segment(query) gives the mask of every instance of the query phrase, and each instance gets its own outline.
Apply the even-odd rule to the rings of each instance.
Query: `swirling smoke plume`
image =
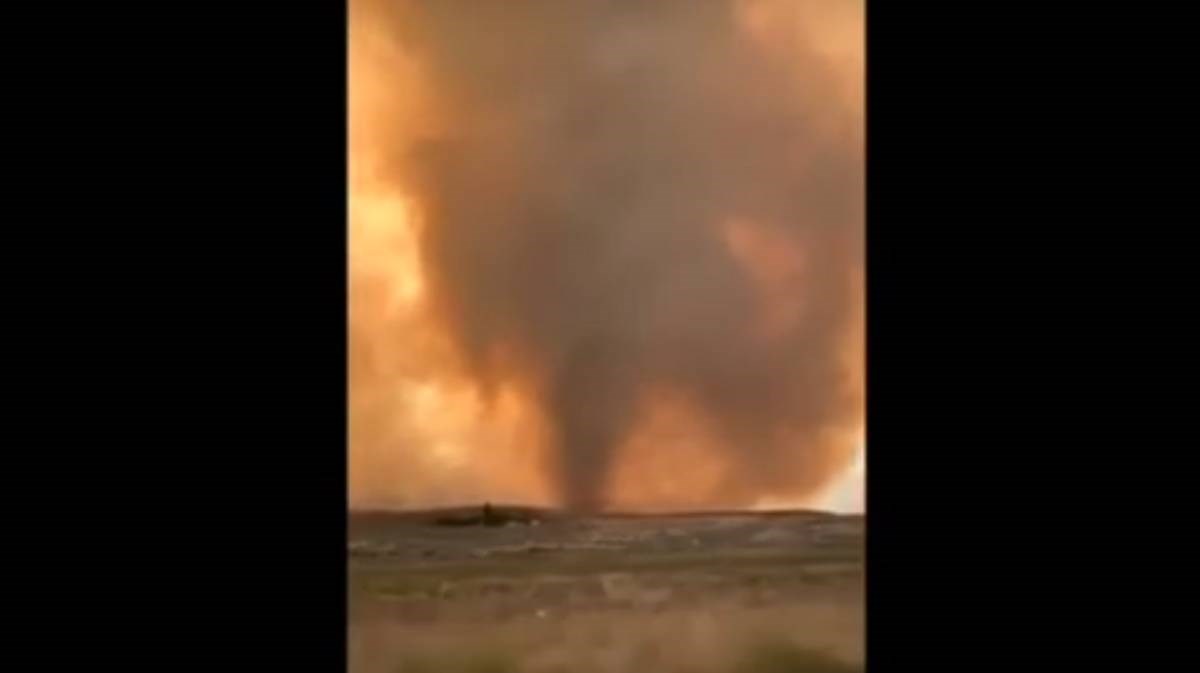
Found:
[[[349,485],[351,507],[407,507],[488,500],[594,508],[642,509],[763,506],[772,503],[820,505],[861,486],[864,398],[864,311],[863,8],[860,0],[350,0],[349,111],[350,382]]]

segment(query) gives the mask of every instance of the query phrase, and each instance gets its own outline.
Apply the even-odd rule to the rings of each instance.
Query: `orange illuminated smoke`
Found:
[[[745,0],[638,3],[544,0],[434,3],[411,0],[351,0],[349,46],[349,491],[351,507],[409,507],[488,500],[596,508],[653,509],[861,502],[862,414],[862,6],[859,0]]]

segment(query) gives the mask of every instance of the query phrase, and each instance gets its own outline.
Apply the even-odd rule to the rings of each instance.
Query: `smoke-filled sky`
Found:
[[[861,508],[863,420],[863,14],[860,0],[350,0],[350,497],[352,506],[413,506],[487,499],[598,508],[749,507],[780,503]]]

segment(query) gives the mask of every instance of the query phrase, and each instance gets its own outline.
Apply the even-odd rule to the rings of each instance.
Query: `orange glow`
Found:
[[[651,510],[699,509],[712,504],[707,498],[721,484],[726,468],[718,447],[713,444],[713,430],[684,400],[667,390],[659,390],[646,395],[642,402],[642,417],[633,434],[619,449],[617,467],[611,485],[613,496],[612,506],[617,509]]]
[[[744,220],[731,220],[724,226],[723,235],[731,253],[754,282],[759,294],[761,317],[759,331],[766,339],[786,333],[802,319],[804,255],[799,245],[781,232]]]
[[[856,0],[737,0],[735,14],[744,31],[765,48],[789,56],[814,54],[824,62],[826,69],[819,74],[836,80],[840,102],[838,113],[845,119],[853,122],[861,130],[865,97],[865,18],[863,2]]]
[[[363,0],[350,1],[348,121],[349,377],[348,473],[350,507],[415,507],[486,500],[558,505],[563,497],[555,483],[554,433],[546,412],[540,372],[498,346],[494,348],[514,361],[489,372],[486,388],[457,345],[438,295],[438,265],[430,261],[424,207],[407,148],[488,116],[485,111],[455,112],[438,86],[437,75],[409,55]],[[730,472],[737,469],[719,430],[699,405],[665,385],[639,390],[637,419],[615,449],[604,501],[614,508],[647,510],[712,507],[714,494],[730,487]],[[861,1],[730,0],[743,34],[734,32],[740,46],[799,59],[816,53],[825,67],[802,76],[835,81],[836,99],[814,107],[814,122],[831,135],[861,144],[863,108],[863,19]],[[729,213],[727,221],[703,223],[748,279],[756,302],[753,335],[788,358],[787,338],[803,324],[809,304],[804,274],[822,250],[791,229]],[[864,326],[861,269],[852,269],[856,304],[844,348],[837,342],[845,379],[838,403],[858,420],[818,438],[824,453],[818,458],[786,458],[788,468],[849,475],[833,487],[839,499],[852,502],[863,477],[854,460],[864,452]],[[507,187],[509,157],[469,155],[472,161],[499,166],[491,177],[498,192]],[[820,504],[828,493],[796,503],[784,493],[768,493],[758,503]],[[754,503],[754,493],[737,492],[732,499]],[[752,488],[750,479],[736,482],[739,489]],[[638,248],[631,245],[623,254],[636,257]]]
[[[489,406],[463,372],[426,306],[425,276],[420,257],[420,215],[418,202],[403,190],[402,169],[383,150],[406,142],[435,128],[418,70],[364,13],[351,11],[349,77],[349,378],[350,416],[349,439],[349,497],[351,507],[423,505],[469,501],[486,497],[536,503],[549,503],[549,492],[540,466],[541,422],[514,388],[502,388]]]

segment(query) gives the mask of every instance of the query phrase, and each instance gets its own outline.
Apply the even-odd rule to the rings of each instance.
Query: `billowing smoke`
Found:
[[[352,11],[367,12],[374,39],[386,40],[410,70],[395,75],[397,88],[419,79],[421,115],[395,108],[374,119],[371,151],[382,158],[376,178],[404,196],[413,213],[413,256],[426,326],[376,324],[369,343],[352,341],[353,357],[412,347],[414,330],[425,329],[478,399],[478,414],[489,414],[516,398],[545,453],[528,453],[554,500],[573,506],[751,505],[764,499],[812,497],[853,462],[862,426],[863,206],[861,4],[860,0],[352,0]],[[491,451],[487,431],[465,438],[471,458]],[[409,363],[405,376],[424,378],[425,361]],[[353,375],[351,396],[366,394]]]

